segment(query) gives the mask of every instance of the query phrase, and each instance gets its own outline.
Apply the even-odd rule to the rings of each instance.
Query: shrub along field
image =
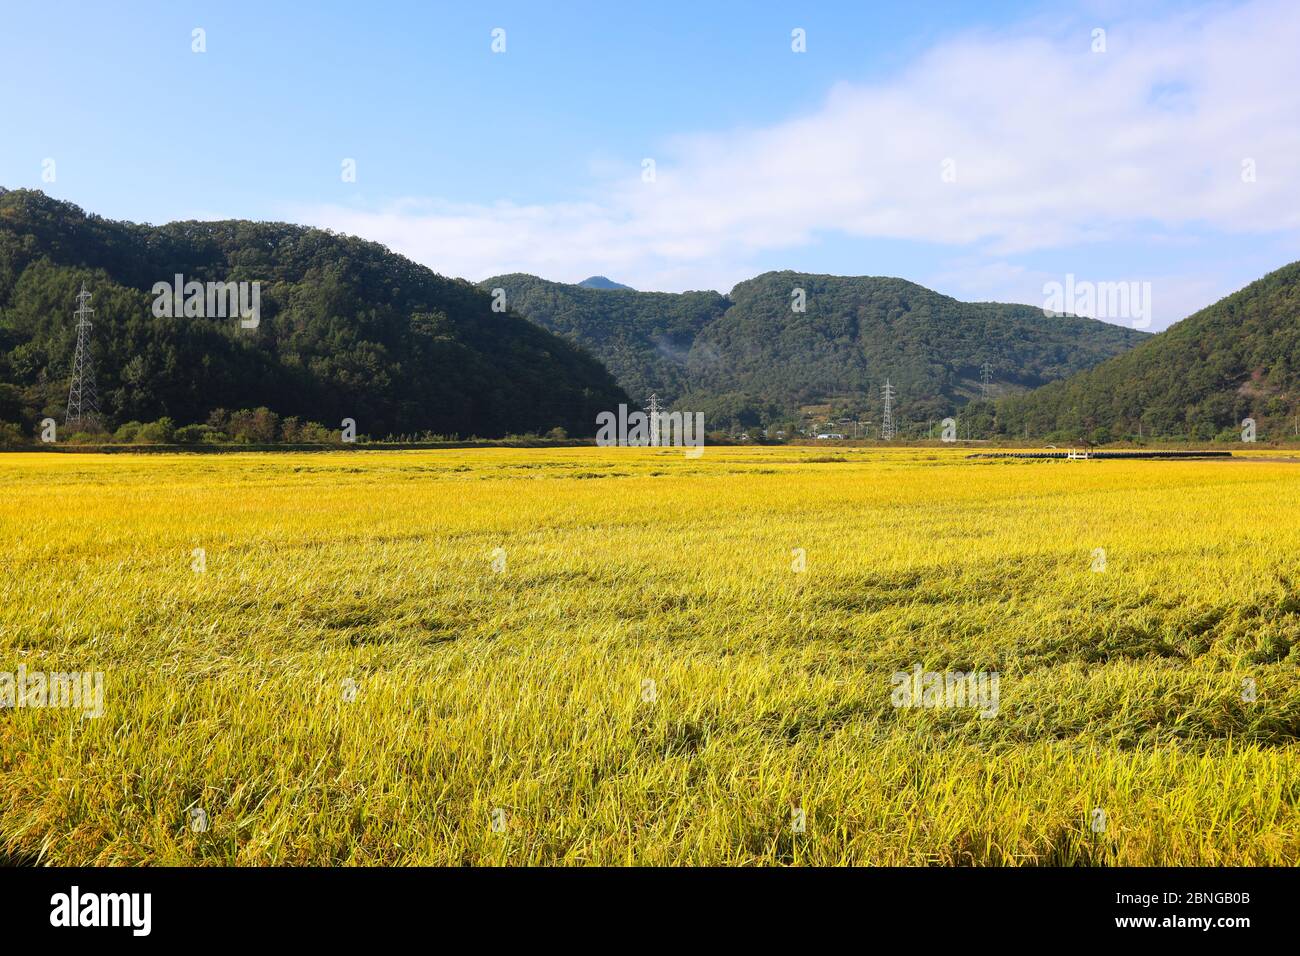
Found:
[[[1300,462],[1271,459],[1193,462],[969,460],[958,450],[711,448],[694,461],[671,449],[560,448],[154,456],[0,455],[0,672],[103,671],[103,716],[28,706],[0,710],[0,857],[45,863],[414,864],[1300,864]],[[996,715],[968,706],[896,707],[896,672],[998,673]]]

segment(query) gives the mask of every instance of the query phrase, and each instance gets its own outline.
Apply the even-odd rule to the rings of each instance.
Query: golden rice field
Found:
[[[36,707],[0,709],[0,857],[58,864],[1300,864],[1300,462],[1045,462],[969,460],[958,451],[713,447],[695,461],[669,449],[566,448],[210,455],[0,455],[0,671],[103,671],[103,716]],[[894,707],[892,673],[923,670],[997,672],[1001,702],[992,718],[968,707]]]

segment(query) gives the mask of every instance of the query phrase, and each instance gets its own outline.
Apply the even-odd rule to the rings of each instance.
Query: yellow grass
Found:
[[[969,460],[955,450],[710,449],[697,461],[671,450],[596,448],[191,456],[0,455],[0,670],[104,671],[104,716],[88,720],[72,709],[0,709],[0,856],[62,864],[940,863],[1289,864],[1300,862],[1300,592],[1300,464],[1280,462],[1009,462]],[[998,672],[999,712],[986,720],[973,708],[895,708],[890,675],[919,664],[926,670]]]

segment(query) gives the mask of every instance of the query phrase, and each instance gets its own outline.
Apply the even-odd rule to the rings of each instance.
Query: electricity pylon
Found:
[[[95,310],[88,308],[87,303],[92,297],[83,284],[77,298],[79,307],[75,315],[77,319],[77,337],[65,423],[65,429],[88,430],[99,426],[99,412],[91,343],[92,317]]]
[[[882,389],[884,404],[881,425],[881,440],[892,440],[895,436],[895,429],[892,411],[892,403],[894,395],[894,388],[888,379]]]
[[[648,402],[647,414],[649,421],[649,445],[656,447],[660,445],[660,420],[659,401],[656,393],[652,393]]]

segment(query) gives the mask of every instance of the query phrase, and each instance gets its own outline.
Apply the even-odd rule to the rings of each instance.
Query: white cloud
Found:
[[[1065,283],[1066,275],[1028,269],[1021,265],[1003,260],[970,259],[952,263],[949,269],[923,277],[923,284],[943,293],[965,301],[989,301],[1022,303],[1043,309],[1047,304],[1046,286],[1050,283]],[[1104,320],[1127,327],[1137,327],[1150,332],[1158,331],[1169,323],[1159,318],[1174,319],[1185,317],[1237,287],[1230,280],[1227,287],[1203,274],[1136,273],[1131,271],[1120,275],[1103,274],[1094,269],[1083,268],[1073,277],[1076,282],[1100,283],[1121,282],[1150,282],[1152,312],[1157,320],[1149,325],[1136,325],[1134,316],[1099,316]],[[1098,318],[1095,306],[1091,311],[1084,309],[1078,313]]]
[[[643,289],[726,288],[750,273],[756,255],[805,245],[820,235],[912,240],[942,243],[973,259],[971,282],[980,282],[980,270],[1018,268],[1005,260],[1027,251],[1065,248],[1112,239],[1157,238],[1182,228],[1242,234],[1296,230],[1300,223],[1300,22],[1286,3],[1258,2],[1234,7],[1214,6],[1164,19],[1108,22],[1106,54],[1090,53],[1090,25],[1073,24],[1048,34],[1011,33],[967,35],[936,46],[888,84],[836,86],[818,111],[765,128],[683,137],[662,145],[655,183],[642,183],[640,157],[628,158],[626,177],[583,184],[587,201],[544,205],[460,205],[437,199],[411,199],[377,210],[336,205],[297,211],[301,220],[375,239],[444,273],[475,279],[519,270],[572,281],[601,272]],[[1257,182],[1242,182],[1242,161],[1255,162]],[[944,160],[955,162],[956,182],[942,181]]]

